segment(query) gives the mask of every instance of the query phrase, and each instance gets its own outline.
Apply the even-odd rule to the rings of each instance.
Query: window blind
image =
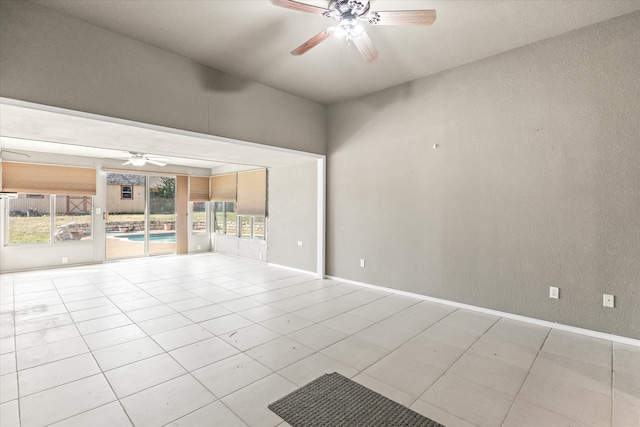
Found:
[[[210,201],[230,201],[235,202],[237,193],[237,173],[224,175],[214,176],[210,178]]]
[[[200,177],[191,176],[189,179],[189,201],[209,201],[209,184],[210,180],[209,177]]]
[[[4,161],[1,165],[1,191],[13,192],[45,194],[96,195],[96,169],[88,168],[9,162]]]
[[[239,173],[238,174],[237,214],[241,215],[266,216],[267,175],[266,169]]]
[[[179,175],[176,178],[176,243],[176,254],[186,254],[188,251],[188,191],[189,181],[187,176]]]

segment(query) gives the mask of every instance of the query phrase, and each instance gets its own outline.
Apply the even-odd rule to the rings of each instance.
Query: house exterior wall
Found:
[[[113,184],[109,184],[107,187],[107,204],[106,204],[109,213],[144,213],[146,205],[145,186],[135,185],[133,187],[133,199],[123,199],[121,196],[121,185]]]

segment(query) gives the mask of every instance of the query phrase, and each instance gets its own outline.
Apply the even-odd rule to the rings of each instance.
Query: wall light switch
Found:
[[[101,215],[102,213],[102,209],[98,207],[95,210],[95,214],[97,215]]]
[[[614,308],[615,300],[615,295],[603,294],[603,306],[606,307]]]
[[[550,287],[549,290],[549,298],[558,299],[559,299],[559,288],[557,287]]]
[[[303,246],[303,241],[299,241],[297,242],[298,246]]]

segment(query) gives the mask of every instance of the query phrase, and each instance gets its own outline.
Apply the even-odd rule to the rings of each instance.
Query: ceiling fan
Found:
[[[303,12],[311,13],[334,19],[339,23],[335,26],[330,26],[292,51],[292,55],[302,55],[326,39],[332,34],[340,35],[346,38],[349,43],[353,42],[360,54],[366,61],[371,62],[378,58],[378,53],[367,33],[358,21],[365,20],[374,25],[398,25],[411,24],[430,25],[436,20],[436,10],[430,10],[374,11],[370,11],[370,0],[330,0],[327,9],[291,0],[271,0],[272,4],[281,7]]]
[[[148,163],[161,167],[166,166],[167,162],[171,160],[169,157],[157,156],[153,156],[146,154],[134,152],[129,152],[129,156],[127,161],[122,165],[131,165],[139,167],[144,165]]]

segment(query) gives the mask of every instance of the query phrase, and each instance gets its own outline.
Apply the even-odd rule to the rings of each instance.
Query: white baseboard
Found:
[[[317,278],[322,278],[315,272],[309,271],[295,268],[283,265],[270,263],[267,263],[268,266],[273,267],[284,269],[303,274],[311,275]]]
[[[456,307],[524,322],[583,335],[615,342],[640,347],[640,340],[630,338],[576,327],[534,318],[524,316],[466,304],[409,292],[361,282],[351,280],[333,276],[327,275],[325,277],[342,282],[364,287],[406,296],[428,301]]]

